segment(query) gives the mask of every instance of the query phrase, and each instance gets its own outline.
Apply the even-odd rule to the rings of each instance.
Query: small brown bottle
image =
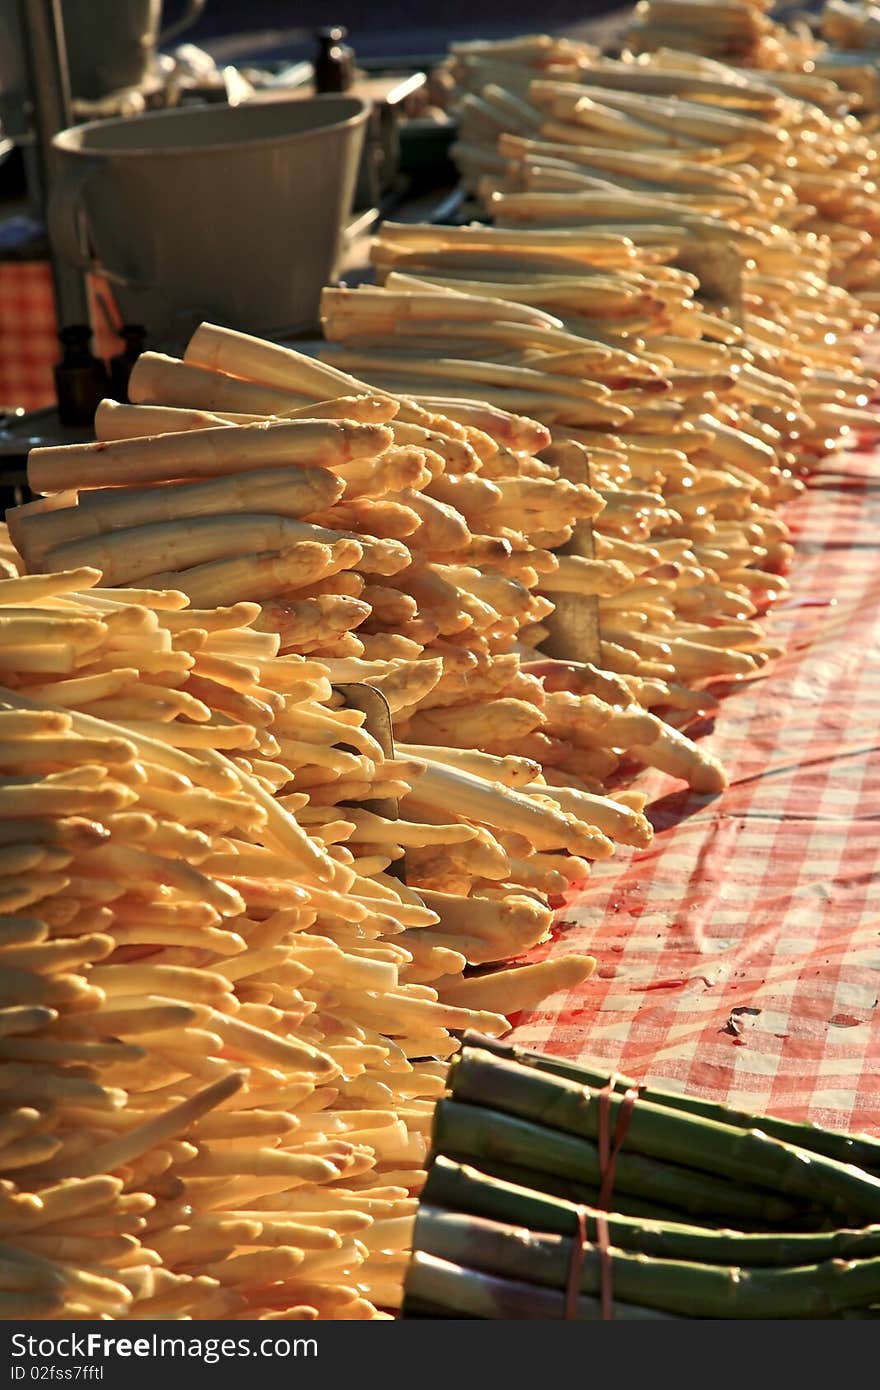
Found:
[[[113,356],[110,361],[110,397],[121,403],[128,403],[128,381],[135,362],[145,349],[147,334],[145,327],[138,324],[124,324],[119,333],[125,344],[123,350]]]
[[[53,367],[59,418],[62,424],[74,426],[91,426],[98,403],[108,394],[109,378],[106,366],[91,350],[92,329],[86,324],[75,324],[61,329],[58,335],[63,349],[62,359]]]
[[[316,94],[343,93],[350,90],[355,80],[354,55],[352,48],[344,42],[348,31],[342,26],[333,26],[316,30],[318,48],[313,62],[314,74],[314,89]]]

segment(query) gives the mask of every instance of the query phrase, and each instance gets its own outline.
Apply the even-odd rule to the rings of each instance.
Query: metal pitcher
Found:
[[[207,0],[184,0],[182,13],[176,21],[162,28],[163,0],[62,0],[61,5],[72,94],[76,97],[93,100],[125,88],[139,86],[149,74],[158,48],[177,36],[192,24],[204,10]]]

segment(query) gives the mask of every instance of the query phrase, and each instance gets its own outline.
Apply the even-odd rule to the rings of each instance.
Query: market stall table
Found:
[[[591,881],[568,902],[549,953],[593,950],[600,964],[589,985],[518,1017],[513,1042],[569,1058],[600,1058],[630,1075],[747,1109],[857,1130],[880,1129],[878,994],[880,990],[880,895],[877,890],[880,812],[880,454],[850,451],[825,460],[803,496],[786,511],[796,545],[789,596],[773,610],[769,629],[788,649],[763,677],[726,691],[707,744],[729,770],[730,786],[719,798],[695,797],[658,773],[645,778],[656,835],[652,846],[595,866]]]

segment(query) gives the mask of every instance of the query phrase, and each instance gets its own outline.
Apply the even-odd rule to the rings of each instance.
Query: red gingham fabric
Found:
[[[53,367],[61,356],[50,265],[47,260],[36,261],[0,261],[0,410],[21,408],[31,412],[55,403]],[[120,350],[122,343],[109,325],[118,318],[106,283],[90,276],[89,287],[92,322],[94,326],[94,351],[105,360]]]
[[[588,952],[598,957],[595,975],[571,994],[556,994],[537,1011],[518,1016],[513,1042],[567,1058],[597,1059],[633,1077],[752,1110],[880,1134],[880,606],[880,453],[847,453],[828,461],[787,515],[797,540],[790,595],[767,624],[788,652],[762,678],[734,688],[725,698],[705,745],[721,758],[730,774],[731,787],[717,799],[695,796],[662,774],[645,774],[656,839],[646,851],[619,851],[613,860],[596,865],[591,879],[561,913],[554,941],[542,954]]]
[[[44,261],[16,262],[0,262],[0,408],[23,408],[30,411],[52,404],[55,398],[52,369],[59,356],[55,308],[49,264]]]

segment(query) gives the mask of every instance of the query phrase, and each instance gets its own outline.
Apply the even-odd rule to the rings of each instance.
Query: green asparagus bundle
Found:
[[[469,1035],[449,1074],[449,1092],[436,1109],[429,1177],[421,1198],[405,1292],[404,1317],[563,1319],[688,1317],[753,1319],[871,1317],[880,1314],[880,1186],[879,1141],[751,1115],[545,1057]]]

